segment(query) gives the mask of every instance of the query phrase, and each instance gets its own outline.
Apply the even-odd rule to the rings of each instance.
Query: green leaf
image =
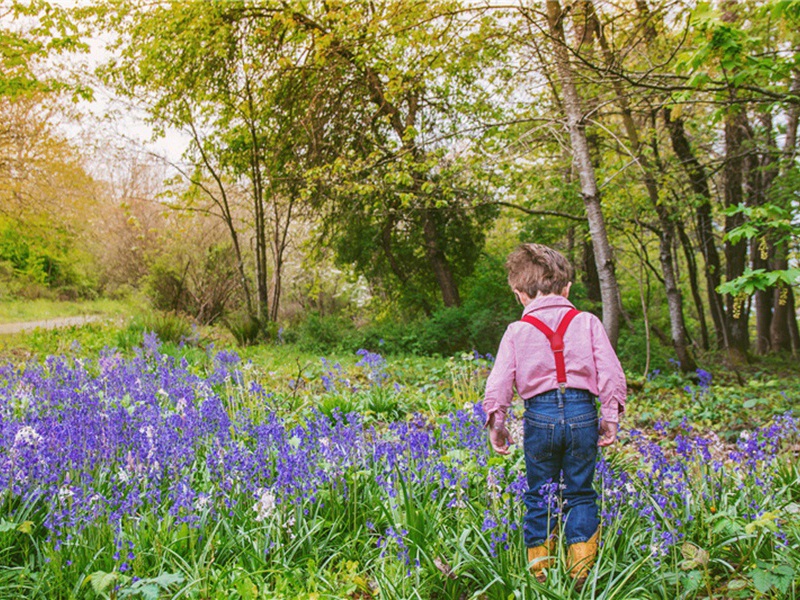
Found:
[[[757,590],[765,595],[769,591],[773,584],[772,574],[767,571],[759,569],[755,569],[752,573],[754,584]]]
[[[160,587],[152,583],[146,583],[143,581],[139,581],[130,587],[120,590],[119,597],[122,598],[126,598],[139,595],[146,600],[158,600],[160,595]]]
[[[2,519],[0,522],[0,533],[11,531],[15,530],[17,528],[17,524],[13,522]]]
[[[248,576],[235,582],[237,591],[242,598],[242,600],[256,600],[258,593],[258,588]]]
[[[690,592],[696,590],[702,586],[703,582],[703,575],[700,571],[694,570],[682,575],[680,579],[682,585],[685,590]]]
[[[746,588],[748,584],[747,580],[739,579],[735,579],[728,582],[727,587],[728,590],[733,591],[741,590]]]
[[[681,569],[686,570],[690,570],[700,566],[704,566],[708,564],[709,560],[709,555],[707,551],[689,542],[685,542],[681,547],[681,552],[685,560],[681,564]]]
[[[758,403],[758,399],[752,399],[745,401],[743,404],[743,408],[748,409],[755,407]]]
[[[162,573],[158,577],[148,580],[164,589],[166,589],[173,585],[177,585],[183,583],[185,577],[180,573]]]
[[[111,585],[117,580],[119,574],[115,571],[108,573],[101,571],[97,571],[89,575],[93,591],[97,594],[101,594]]]
[[[17,529],[21,533],[30,535],[33,529],[34,523],[33,521],[27,520],[20,524]]]

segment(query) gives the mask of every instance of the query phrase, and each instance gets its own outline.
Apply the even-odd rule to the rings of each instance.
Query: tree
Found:
[[[369,2],[334,2],[286,3],[283,14],[273,14],[273,19],[291,20],[306,38],[311,59],[322,68],[341,69],[339,86],[316,90],[331,103],[337,102],[345,89],[356,89],[350,109],[363,117],[356,125],[348,147],[325,172],[318,189],[329,199],[326,231],[339,240],[340,259],[351,261],[363,272],[375,278],[377,262],[399,282],[406,296],[416,297],[416,303],[430,310],[429,280],[435,283],[445,307],[460,304],[459,279],[470,272],[482,244],[483,232],[493,213],[486,207],[474,211],[472,205],[480,195],[461,173],[468,164],[456,154],[467,155],[476,142],[462,131],[472,124],[479,131],[482,120],[495,111],[489,101],[493,69],[497,69],[504,46],[490,35],[498,27],[488,11],[450,0],[422,3],[397,0],[380,4]],[[338,114],[328,128],[342,132],[351,115]],[[373,258],[373,249],[379,252],[378,262]]]
[[[104,75],[123,95],[142,100],[156,126],[180,128],[189,134],[192,144],[185,157],[190,166],[174,165],[192,185],[179,204],[184,209],[214,214],[225,223],[232,245],[248,314],[264,327],[278,316],[282,269],[292,221],[296,219],[305,187],[303,175],[314,152],[313,90],[316,72],[296,68],[292,61],[302,50],[283,27],[267,32],[259,21],[248,18],[252,5],[243,1],[200,3],[173,2],[154,7],[146,2],[118,2],[107,4],[99,13],[118,35],[119,60],[113,60],[104,68]],[[251,259],[254,267],[252,275],[247,266]],[[248,239],[252,240],[252,254],[248,250]]]
[[[603,303],[603,320],[605,329],[612,343],[616,344],[619,333],[620,311],[619,291],[615,273],[613,257],[605,227],[605,222],[600,203],[600,196],[584,127],[584,115],[575,82],[568,49],[565,41],[563,21],[564,14],[558,0],[548,0],[546,4],[548,29],[552,45],[556,68],[560,82],[563,106],[566,117],[573,157],[578,174],[596,261]]]

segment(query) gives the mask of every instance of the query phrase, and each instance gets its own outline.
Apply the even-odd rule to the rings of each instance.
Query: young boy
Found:
[[[487,382],[484,403],[491,444],[498,454],[508,454],[508,444],[513,443],[504,422],[515,388],[525,403],[524,426],[524,449],[528,489],[524,496],[525,512],[523,531],[531,572],[541,583],[547,578],[544,569],[552,564],[555,524],[550,518],[550,509],[539,491],[545,483],[564,484],[563,493],[565,521],[564,530],[568,549],[567,566],[578,587],[583,585],[596,556],[599,533],[597,495],[593,488],[597,446],[610,446],[616,439],[619,417],[624,411],[626,396],[626,380],[619,361],[598,318],[588,312],[578,312],[567,299],[574,271],[565,257],[553,249],[537,244],[523,244],[510,254],[506,263],[509,285],[524,308],[522,320],[509,325],[501,341],[494,366]],[[598,424],[596,397],[601,402],[601,419]]]

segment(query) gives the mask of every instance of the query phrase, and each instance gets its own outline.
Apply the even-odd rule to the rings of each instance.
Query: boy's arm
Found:
[[[500,428],[504,427],[507,411],[511,404],[514,387],[516,364],[513,341],[508,327],[500,343],[494,365],[487,381],[483,404],[483,408],[487,418],[485,426],[490,425],[494,428]]]
[[[601,415],[603,423],[618,424],[620,415],[624,413],[627,393],[627,382],[619,360],[610,342],[601,321],[594,316],[591,321],[592,347],[597,376],[599,396],[601,403]]]

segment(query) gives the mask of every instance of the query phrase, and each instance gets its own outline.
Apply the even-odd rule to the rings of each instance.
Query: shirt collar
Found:
[[[523,316],[531,313],[537,310],[548,308],[562,307],[567,308],[575,308],[573,304],[566,298],[560,295],[555,295],[551,296],[541,296],[534,299],[523,309]]]

